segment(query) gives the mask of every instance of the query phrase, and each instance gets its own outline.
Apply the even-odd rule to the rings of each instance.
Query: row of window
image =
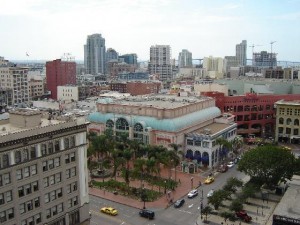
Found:
[[[225,106],[224,109],[225,112],[236,112],[253,111],[262,111],[264,110],[264,106],[262,105],[252,105],[254,106],[247,105],[243,106],[242,105],[238,106]],[[265,110],[273,110],[273,107],[270,105],[266,105]]]
[[[0,211],[0,223],[2,223],[6,222],[6,221],[14,218],[14,208],[9,208],[11,209],[8,209],[4,211]]]
[[[10,173],[3,173],[5,174],[0,174],[0,187],[6,185],[6,184],[10,184],[11,182],[11,178]]]
[[[48,209],[46,209],[46,218],[48,219],[52,217],[53,216],[57,215],[59,213],[63,212],[63,203],[61,203]]]
[[[279,114],[282,115],[291,115],[300,116],[300,109],[284,108],[280,108],[279,110]]]
[[[279,127],[278,130],[278,132],[279,134],[283,134],[284,132],[284,128],[283,127]],[[292,130],[291,128],[286,128],[285,130],[285,134],[291,134]],[[299,129],[293,129],[293,135],[299,135]]]
[[[22,186],[18,187],[18,193],[19,197],[22,197],[30,194],[34,192],[37,192],[39,190],[38,181],[33,181],[35,182],[32,182],[28,184],[26,184]]]
[[[0,205],[7,203],[12,201],[12,190],[10,190],[3,193],[0,193]]]
[[[299,119],[295,119],[293,123],[292,123],[292,119],[291,118],[287,118],[286,121],[286,125],[290,125],[294,124],[292,125],[299,126]],[[279,118],[279,124],[284,124],[284,118]]]
[[[60,166],[61,165],[60,158],[61,157],[55,157],[57,158],[50,159],[46,161],[44,161],[42,162],[43,172],[50,170],[51,170]]]
[[[62,197],[63,195],[62,188],[60,188],[58,189],[45,194],[44,196],[45,202],[46,203],[51,202],[49,201],[54,201],[54,200]]]
[[[37,197],[32,200],[30,200],[20,204],[19,206],[20,212],[20,214],[24,214],[25,213],[33,210],[40,207],[40,201],[39,197]]]
[[[44,188],[46,188],[47,187],[61,182],[62,179],[61,172],[59,173],[57,173],[48,177],[43,178]]]
[[[41,213],[39,213],[26,219],[21,221],[21,225],[33,225],[41,223]]]
[[[66,177],[67,179],[73,177],[77,176],[76,175],[76,167],[72,167],[74,168],[67,169],[66,172]]]
[[[21,179],[29,177],[37,174],[37,164],[33,164],[35,165],[28,166],[21,169],[18,169],[16,172],[17,176],[17,180],[21,180]]]
[[[37,150],[37,146],[30,146],[32,147],[27,147],[23,149],[14,151],[14,160],[16,164],[28,161],[29,160],[34,159],[38,157]],[[59,151],[61,150],[60,141],[61,140],[56,140],[53,142],[43,143],[39,146],[41,146],[41,156],[45,156]],[[5,168],[11,165],[10,158],[8,153],[7,153],[0,155],[0,168]],[[75,136],[70,136],[72,137],[67,137],[63,139],[64,143],[64,149],[67,149],[75,147]]]

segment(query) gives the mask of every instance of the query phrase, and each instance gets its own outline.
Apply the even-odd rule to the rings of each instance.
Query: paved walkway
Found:
[[[180,182],[177,187],[174,191],[166,190],[167,195],[164,195],[160,198],[153,202],[146,202],[146,207],[151,209],[152,208],[165,208],[169,206],[169,202],[172,198],[173,202],[181,198],[187,194],[193,187],[198,187],[201,180],[202,184],[205,178],[210,172],[209,170],[205,171],[201,171],[197,173],[193,174],[188,174],[177,170],[176,175],[176,180]],[[96,196],[123,204],[128,205],[132,207],[139,208],[143,208],[143,203],[141,200],[137,200],[120,195],[116,195],[111,192],[106,191],[102,189],[94,188],[89,188],[89,194]],[[130,186],[137,187],[139,188],[141,185],[141,180],[130,181]],[[162,169],[161,174],[162,178],[168,178],[168,172],[166,169]],[[153,187],[148,185],[145,181],[144,187],[148,189],[152,189]],[[172,169],[172,178],[174,178],[176,173]],[[117,177],[117,180],[124,181],[124,179],[120,177]],[[93,179],[98,181],[102,181],[102,177],[98,179]],[[162,193],[164,192],[164,188],[159,188]],[[158,187],[153,188],[158,190]],[[111,179],[110,177],[106,179]]]

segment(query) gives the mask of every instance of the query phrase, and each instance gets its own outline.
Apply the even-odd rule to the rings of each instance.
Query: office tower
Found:
[[[173,79],[173,74],[171,60],[171,49],[169,45],[156,45],[150,47],[150,61],[148,67],[148,68],[150,75],[154,74],[158,74],[159,76],[159,80],[164,81],[169,81]]]
[[[125,54],[120,56],[120,57],[118,58],[123,59],[124,62],[128,64],[137,65],[137,54],[133,53],[131,54]]]
[[[86,139],[87,127],[87,123],[83,120],[68,119],[61,116],[57,119],[44,117],[42,113],[37,111],[22,109],[17,109],[9,112],[9,119],[0,119],[0,220],[0,224],[6,225],[10,225],[14,224],[18,225],[43,224],[51,225],[64,224],[80,224],[89,219],[89,204],[88,181],[87,158],[87,143]]]
[[[57,60],[46,62],[46,72],[47,90],[51,92],[51,98],[57,100],[57,86],[71,85],[75,85],[76,83],[76,63],[72,61],[64,61],[60,59],[55,59]]]
[[[101,34],[91,34],[93,35],[88,35],[86,45],[84,45],[84,62],[87,74],[97,75],[98,74],[104,74],[105,72],[105,65],[106,59],[105,61],[106,55],[105,40],[106,39],[102,38]]]
[[[203,62],[203,68],[206,69],[207,73],[210,78],[223,78],[224,73],[223,70],[223,59],[220,57],[215,57],[209,56],[211,57],[204,57]]]
[[[108,48],[106,54],[106,62],[109,62],[113,60],[114,61],[118,61],[119,56],[118,52],[111,48]]]
[[[178,67],[181,68],[187,67],[191,67],[193,66],[192,63],[192,53],[185,49],[184,49],[179,53],[178,62]]]
[[[236,45],[236,56],[238,65],[242,66],[246,66],[247,64],[247,41],[243,39],[241,43]]]

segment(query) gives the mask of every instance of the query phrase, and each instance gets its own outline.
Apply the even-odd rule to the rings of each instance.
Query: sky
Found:
[[[172,58],[177,59],[180,51],[185,48],[192,53],[194,59],[211,56],[220,57],[235,55],[235,45],[246,39],[248,44],[247,55],[248,60],[252,58],[252,52],[269,51],[276,52],[278,60],[300,62],[300,0],[185,0],[0,0],[0,56],[10,60],[52,60],[60,58],[66,53],[71,54],[77,60],[84,60],[84,45],[89,34],[100,33],[105,39],[107,48],[114,48],[119,54],[136,53],[140,62],[149,60],[150,45],[170,45],[172,52]]]

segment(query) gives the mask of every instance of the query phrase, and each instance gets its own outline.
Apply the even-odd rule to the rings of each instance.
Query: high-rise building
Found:
[[[93,35],[88,35],[86,45],[84,45],[84,62],[87,74],[91,74],[96,75],[100,73],[104,74],[105,73],[106,53],[105,40],[106,39],[102,38],[101,34],[91,34]]]
[[[51,92],[51,98],[57,100],[57,86],[70,85],[75,85],[76,83],[76,63],[71,61],[62,61],[61,59],[57,59],[55,60],[46,62],[46,74],[47,86],[47,90]]]
[[[173,70],[171,60],[171,49],[169,45],[156,45],[150,47],[150,61],[148,65],[148,69],[150,74],[158,74],[159,76],[159,80],[164,81],[168,81],[173,80]]]
[[[111,62],[109,61],[115,60],[117,61],[119,57],[119,55],[117,51],[111,48],[108,48],[106,54],[106,62]]]
[[[276,53],[269,53],[266,51],[262,51],[259,53],[253,53],[253,66],[262,67],[269,67],[274,68],[272,67],[277,66],[277,60]]]
[[[210,78],[223,78],[224,73],[223,70],[223,58],[219,57],[215,57],[209,56],[211,57],[204,57],[203,62],[203,68],[206,69],[207,73]]]
[[[192,63],[192,53],[185,49],[184,49],[179,53],[178,62],[178,67],[181,68],[191,67],[193,66]]]
[[[0,224],[7,225],[16,224],[21,225],[46,224],[50,225],[67,224],[81,224],[89,219],[89,203],[87,157],[87,143],[86,138],[87,124],[84,120],[76,119],[69,120],[60,115],[60,118],[45,118],[41,112],[31,110],[19,109],[9,112],[9,118],[0,119]]]
[[[243,39],[241,43],[236,45],[236,55],[237,61],[240,66],[244,66],[247,65],[247,41]]]
[[[137,65],[137,54],[133,53],[131,54],[125,54],[120,56],[120,57],[118,58],[123,59],[124,62],[128,64]]]
[[[18,106],[23,103],[25,103],[29,101],[30,100],[28,86],[28,67],[12,67],[7,64],[7,66],[1,66],[0,73],[1,80],[0,83],[0,88],[3,89],[11,89],[12,91],[12,104]]]

